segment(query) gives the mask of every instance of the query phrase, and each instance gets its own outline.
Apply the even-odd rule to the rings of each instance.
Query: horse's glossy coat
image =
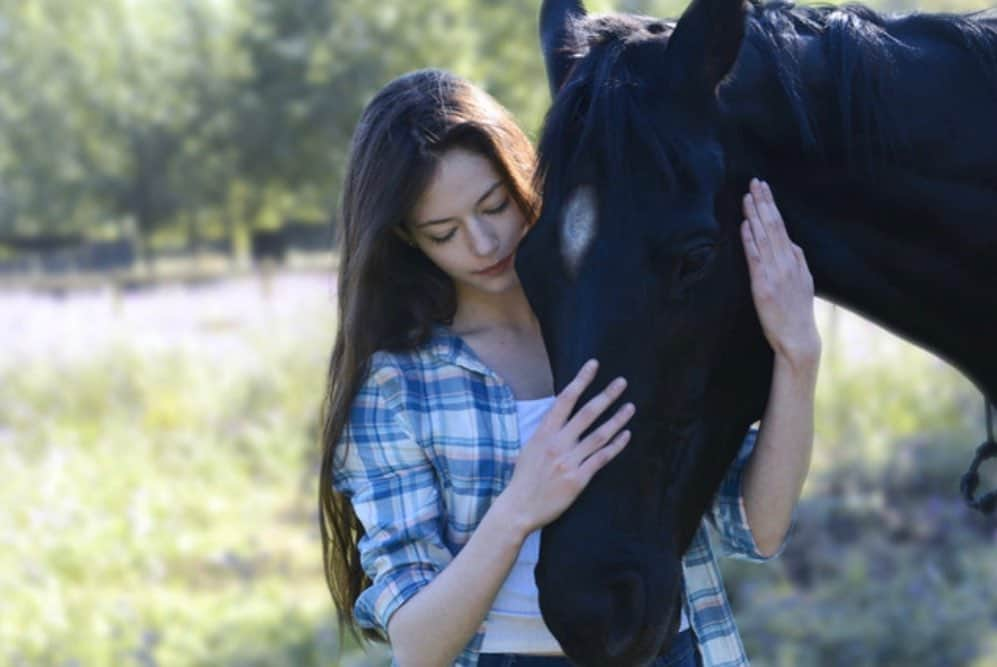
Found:
[[[619,14],[589,18],[577,1],[546,1],[541,12],[541,34],[554,101],[540,142],[544,205],[540,220],[521,246],[516,267],[541,324],[559,391],[588,357],[600,358],[603,379],[622,374],[630,381],[627,398],[638,405],[629,447],[597,476],[568,512],[544,531],[537,579],[544,618],[568,654],[580,665],[645,665],[670,639],[677,627],[681,588],[681,559],[747,429],[763,413],[771,379],[772,356],[755,314],[739,232],[739,201],[752,175],[771,182],[792,239],[804,249],[819,295],[849,307],[949,361],[997,400],[997,21],[987,17],[919,16],[885,18],[869,10],[744,4],[739,0],[695,0],[677,23]],[[582,244],[566,242],[579,227],[592,233]]]

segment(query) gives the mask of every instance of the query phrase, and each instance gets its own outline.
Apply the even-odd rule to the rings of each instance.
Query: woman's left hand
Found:
[[[743,209],[746,220],[740,226],[750,275],[753,297],[764,334],[777,355],[782,355],[795,364],[815,362],[820,357],[821,342],[814,318],[814,284],[803,252],[789,237],[769,186],[758,179],[752,179],[749,192],[743,198]]]

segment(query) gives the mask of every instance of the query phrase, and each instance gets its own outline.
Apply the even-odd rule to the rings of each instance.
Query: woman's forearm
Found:
[[[485,515],[467,543],[452,561],[427,585],[403,605],[390,617],[388,632],[395,659],[403,667],[441,667],[450,665],[479,629],[518,555],[529,529],[514,512],[508,509],[500,496]]]
[[[767,556],[774,554],[782,543],[791,521],[793,511],[800,496],[810,463],[814,436],[814,400],[820,353],[819,346],[792,357],[776,352],[771,390],[755,448],[745,470],[743,493],[749,526],[761,554]]]

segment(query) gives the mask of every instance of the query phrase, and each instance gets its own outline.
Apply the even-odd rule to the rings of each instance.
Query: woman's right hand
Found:
[[[611,418],[583,438],[581,436],[623,392],[627,381],[618,377],[569,419],[578,399],[594,378],[598,367],[596,360],[590,360],[561,392],[529,441],[522,447],[511,480],[500,497],[527,534],[550,523],[566,510],[597,472],[620,452],[630,439],[630,431],[619,431],[633,416],[635,408],[631,402],[621,406]]]

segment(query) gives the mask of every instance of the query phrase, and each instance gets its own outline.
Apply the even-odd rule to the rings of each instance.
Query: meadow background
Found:
[[[335,323],[335,254],[290,255],[282,266],[253,264],[250,235],[294,219],[333,226],[347,139],[365,100],[393,75],[418,66],[446,66],[485,85],[535,133],[548,99],[534,37],[537,1],[456,0],[367,3],[358,0],[102,0],[92,3],[0,1],[0,264],[15,265],[24,254],[13,241],[37,238],[135,239],[142,251],[132,268],[109,273],[13,271],[0,276],[0,666],[386,665],[387,653],[339,637],[321,569],[316,513],[318,411]],[[723,561],[729,591],[752,662],[760,667],[909,665],[997,667],[997,524],[964,508],[957,484],[983,434],[983,398],[949,366],[846,311],[818,302],[824,353],[818,387],[815,457],[788,548],[780,559],[764,566]],[[676,16],[680,2],[591,2],[591,6]],[[893,3],[880,8],[978,9],[983,3]],[[224,257],[206,249],[218,238],[229,242]]]

